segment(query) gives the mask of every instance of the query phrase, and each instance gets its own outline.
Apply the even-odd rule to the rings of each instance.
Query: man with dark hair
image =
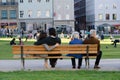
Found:
[[[49,31],[49,36],[47,37],[42,41],[37,42],[37,44],[46,44],[50,46],[56,45],[56,43],[61,44],[61,39],[60,38],[56,36],[56,32],[55,28],[50,28]],[[52,59],[52,58],[49,59],[51,67],[54,68],[56,64],[57,60],[57,58]],[[50,54],[47,56],[61,56],[61,54]]]

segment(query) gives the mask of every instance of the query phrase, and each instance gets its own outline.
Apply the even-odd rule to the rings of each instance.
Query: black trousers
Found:
[[[75,58],[71,58],[73,68],[74,67],[76,67],[76,62]],[[78,67],[81,67],[82,63],[82,58],[78,58]]]
[[[53,67],[54,68],[57,62],[57,58],[52,58],[54,59],[50,58],[49,60],[51,67]],[[47,56],[61,56],[61,54],[50,54]]]
[[[102,51],[99,51],[99,52],[96,58],[95,65],[99,65],[100,60],[102,55]]]

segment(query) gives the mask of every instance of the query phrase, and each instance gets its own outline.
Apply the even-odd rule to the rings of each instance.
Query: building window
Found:
[[[69,14],[66,15],[66,20],[69,20],[70,18]]]
[[[103,8],[103,4],[100,4],[99,7],[99,9],[102,9]]]
[[[71,7],[68,5],[66,5],[66,9],[69,9]]]
[[[62,15],[58,14],[58,20],[61,20],[61,16]]]
[[[16,19],[17,18],[16,14],[16,10],[10,10],[10,19]]]
[[[41,2],[41,0],[37,0],[37,2]]]
[[[106,9],[109,9],[109,5],[107,3],[105,6]]]
[[[2,10],[1,13],[1,18],[4,19],[8,19],[8,14],[7,10]]]
[[[20,0],[20,3],[23,3],[23,0]]]
[[[98,15],[99,20],[103,20],[103,15],[101,14]]]
[[[41,15],[41,11],[39,11],[41,10],[37,11],[37,17],[40,17]]]
[[[32,3],[32,0],[28,0],[29,3]]]
[[[15,0],[11,0],[11,5],[15,5]]]
[[[115,4],[113,4],[113,9],[116,9],[117,7],[117,5]]]
[[[110,15],[108,14],[106,14],[106,20],[109,20],[110,19]]]
[[[28,17],[31,17],[32,15],[32,10],[28,10]]]
[[[20,17],[22,18],[24,14],[24,11],[20,11]]]
[[[50,11],[48,11],[50,10],[46,11],[46,17],[50,17]]]
[[[51,0],[46,0],[46,2],[49,2]]]
[[[117,14],[113,14],[113,20],[116,20],[117,18]]]

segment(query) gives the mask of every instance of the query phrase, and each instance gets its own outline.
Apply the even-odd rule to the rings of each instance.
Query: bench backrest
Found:
[[[93,54],[97,54],[97,49],[98,51],[97,47],[98,49],[97,44],[83,44],[81,45],[61,45],[57,47],[50,51],[47,51],[44,47],[43,45],[36,46],[34,45],[22,45],[24,46],[16,45],[12,46],[13,55],[14,54],[22,54],[20,53],[25,54],[88,54],[86,53]]]

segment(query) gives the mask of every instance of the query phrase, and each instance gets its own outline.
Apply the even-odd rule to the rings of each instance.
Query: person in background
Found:
[[[80,69],[82,64],[82,54],[69,54],[66,56],[70,56],[75,57],[73,58],[71,58],[72,64],[72,68],[75,69],[76,67],[76,63],[75,58],[76,58],[78,58],[78,64],[77,68]],[[79,37],[79,32],[76,31],[72,33],[72,40],[68,43],[71,45],[79,44],[83,44],[83,42],[80,36]]]
[[[98,44],[98,52],[95,63],[94,68],[95,69],[99,69],[101,67],[98,66],[102,55],[102,51],[100,51],[100,42],[96,37],[96,30],[92,30],[94,29],[90,30],[90,37],[84,40],[83,43],[84,44]],[[92,54],[91,55],[92,57]]]
[[[117,47],[117,43],[119,43],[120,41],[120,39],[115,39],[112,44],[113,46],[114,44],[115,49]]]
[[[17,39],[13,38],[10,42],[10,45],[16,45],[15,40]]]
[[[19,41],[18,45],[24,45],[23,41],[22,41],[21,37],[19,37]]]

